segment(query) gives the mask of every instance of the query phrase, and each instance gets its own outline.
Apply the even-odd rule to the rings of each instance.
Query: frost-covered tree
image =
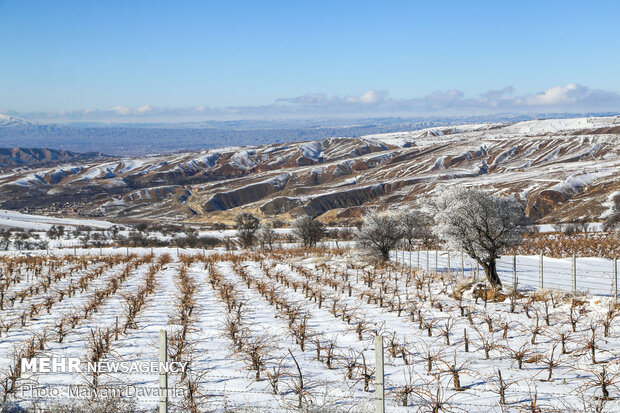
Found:
[[[616,236],[620,238],[620,212],[619,210],[616,214],[608,216],[605,220],[603,224],[603,230],[611,233],[615,233]]]
[[[256,235],[260,244],[263,249],[267,246],[271,249],[275,240],[276,234],[269,223],[262,223],[257,231]]]
[[[235,218],[235,222],[237,230],[237,235],[243,247],[250,247],[254,244],[256,231],[258,230],[260,223],[259,218],[252,214],[248,213],[239,213]]]
[[[617,193],[612,194],[608,203],[609,208],[605,215],[605,219],[603,223],[603,231],[615,232],[620,238],[620,192],[615,192]]]
[[[300,239],[305,247],[315,246],[325,235],[323,224],[309,216],[303,216],[294,220],[291,226],[293,234]]]
[[[522,207],[514,197],[501,197],[483,190],[454,186],[441,191],[435,196],[425,202],[424,209],[434,216],[435,224],[433,231],[438,237],[446,242],[451,249],[462,251],[478,262],[483,268],[488,281],[494,286],[501,287],[501,282],[496,270],[496,261],[507,248],[522,243],[523,235],[528,229],[530,221],[525,214]]]
[[[389,253],[395,246],[402,237],[402,228],[397,216],[384,213],[382,214],[373,211],[363,216],[363,221],[358,238],[361,245],[378,258],[384,261],[389,260]]]
[[[433,222],[432,217],[422,211],[406,207],[400,211],[398,218],[402,233],[402,238],[406,241],[409,248],[411,249],[412,245],[415,240],[420,240],[425,247],[429,247],[432,243],[435,237],[432,231],[432,226]]]

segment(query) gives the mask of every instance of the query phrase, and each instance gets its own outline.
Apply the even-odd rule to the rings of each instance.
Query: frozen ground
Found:
[[[167,329],[171,338],[179,329],[180,274],[183,268],[197,287],[193,295],[195,307],[191,320],[184,357],[191,359],[192,377],[198,382],[200,411],[294,411],[299,401],[298,374],[292,355],[299,364],[305,381],[301,404],[318,406],[319,411],[374,411],[374,336],[379,333],[385,337],[387,412],[430,411],[438,396],[447,409],[484,412],[520,411],[535,403],[543,411],[584,411],[594,404],[604,403],[604,411],[618,411],[616,385],[608,386],[612,400],[602,401],[596,381],[604,366],[609,377],[618,377],[618,348],[620,344],[620,326],[605,297],[591,296],[573,302],[570,297],[548,291],[534,299],[516,296],[512,313],[510,298],[497,302],[477,299],[468,261],[464,259],[465,279],[461,273],[460,256],[451,254],[451,273],[442,271],[447,267],[447,254],[440,252],[437,258],[438,274],[434,273],[434,252],[429,253],[429,272],[410,272],[404,267],[379,270],[361,265],[355,253],[308,254],[295,249],[273,253],[246,252],[230,256],[184,250],[194,258],[181,260],[174,249],[155,249],[155,258],[147,257],[148,249],[131,249],[138,256],[126,256],[126,250],[102,249],[103,257],[118,256],[115,262],[104,261],[94,249],[86,267],[80,267],[79,258],[60,260],[58,269],[49,270],[56,252],[46,258],[38,275],[15,253],[4,253],[0,264],[5,275],[18,275],[18,281],[5,289],[6,298],[45,282],[47,273],[65,273],[58,281],[53,280],[45,293],[35,293],[11,305],[6,301],[0,317],[4,327],[0,343],[0,369],[4,378],[15,361],[13,353],[35,339],[37,357],[87,357],[90,333],[115,327],[117,316],[122,327],[127,318],[126,296],[136,295],[153,269],[155,288],[147,294],[134,326],[112,338],[106,358],[119,361],[157,361],[159,329]],[[238,351],[227,333],[226,319],[235,312],[224,299],[223,291],[231,291],[236,303],[243,303],[239,323],[246,328],[244,349],[254,340],[265,340],[260,381],[250,367],[246,350]],[[578,289],[608,294],[598,283],[610,270],[608,261],[582,258],[578,263]],[[89,375],[58,373],[25,375],[18,380],[18,387],[36,383],[40,388],[93,382]],[[101,376],[99,386],[118,384],[157,388],[157,373],[124,374],[114,373]],[[519,285],[535,290],[538,279],[538,257],[517,257]],[[545,260],[545,287],[565,286],[565,269],[570,274],[569,260]],[[125,270],[126,274],[114,292],[101,298],[97,309],[84,317],[81,309]],[[89,274],[95,274],[86,288],[51,304],[47,312],[45,299],[81,282]],[[58,341],[58,322],[75,313],[79,316],[74,328],[67,326],[63,342]],[[512,259],[501,260],[500,273],[507,285],[512,278]],[[505,406],[499,405],[498,369],[507,385]],[[25,407],[36,399],[18,393],[7,397]],[[187,389],[187,378],[171,374],[170,385]],[[155,407],[156,397],[138,397],[138,408]],[[279,368],[281,376],[275,393],[267,374]],[[184,398],[172,399],[173,411],[187,411]],[[171,262],[158,268],[154,262],[163,254],[171,254]],[[526,353],[520,370],[514,356],[521,348]],[[306,327],[305,344],[300,345],[300,319]],[[460,388],[456,390],[452,370],[459,372]],[[53,397],[41,397],[38,403],[59,402]],[[426,267],[426,255],[421,252],[421,267]],[[465,332],[470,343],[465,353]],[[32,316],[32,305],[40,309]],[[411,262],[417,266],[416,251]],[[576,320],[573,332],[571,313]],[[61,251],[71,257],[71,249]],[[553,371],[549,380],[549,362]]]
[[[73,228],[77,226],[89,226],[95,228],[102,228],[104,229],[112,227],[114,224],[105,221],[88,219],[57,218],[53,217],[39,215],[25,214],[19,212],[7,210],[0,210],[0,227],[29,229],[40,230],[47,230],[54,225],[62,225]]]

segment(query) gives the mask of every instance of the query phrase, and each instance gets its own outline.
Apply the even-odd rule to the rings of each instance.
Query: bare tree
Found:
[[[275,232],[268,223],[262,223],[257,231],[257,237],[260,244],[263,249],[267,246],[271,249],[275,240],[276,234]]]
[[[294,235],[301,239],[305,247],[311,247],[316,245],[323,237],[325,232],[322,224],[318,221],[309,216],[303,216],[294,220],[291,227]]]
[[[530,223],[518,201],[512,197],[500,197],[483,190],[455,186],[446,189],[424,203],[424,210],[433,214],[435,221],[434,233],[441,239],[445,241],[451,249],[465,252],[474,259],[484,268],[487,279],[495,287],[501,287],[501,281],[497,273],[496,261],[507,248],[520,244]]]
[[[400,211],[398,218],[401,227],[402,237],[407,243],[410,250],[415,240],[420,240],[425,247],[430,247],[432,244],[435,237],[432,231],[432,226],[433,222],[432,217],[423,212],[422,211],[410,208],[405,208]]]
[[[389,260],[389,252],[398,242],[402,237],[402,229],[397,218],[395,216],[387,214],[379,214],[375,210],[363,216],[363,223],[358,237],[361,245],[367,249],[378,258],[384,261]]]
[[[240,213],[235,217],[235,221],[238,232],[237,233],[239,239],[241,243],[244,247],[250,247],[254,244],[256,231],[258,230],[260,223],[259,218],[249,213]]]

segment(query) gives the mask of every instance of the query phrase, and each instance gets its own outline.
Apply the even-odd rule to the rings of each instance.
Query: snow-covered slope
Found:
[[[109,228],[114,225],[103,220],[81,219],[58,218],[40,215],[24,214],[16,211],[0,210],[0,227],[9,228],[17,228],[39,230],[47,230],[54,225],[61,225],[67,227],[87,226],[94,228]]]
[[[38,168],[13,168],[0,175],[0,207],[12,209],[27,208],[36,212],[55,211],[108,217],[184,220],[228,219],[243,209],[285,219],[301,214],[323,216],[326,220],[355,217],[363,206],[376,205],[389,208],[405,203],[410,203],[449,184],[478,185],[519,199],[530,216],[543,222],[551,220],[597,220],[605,210],[609,194],[620,190],[620,117],[601,118],[551,119],[505,124],[491,123],[435,128],[354,138],[331,138],[314,142],[277,144],[249,147],[231,147],[214,150],[132,158],[96,159]]]
[[[1,114],[0,115],[0,127],[8,127],[23,126],[27,126],[34,125],[34,123],[24,119],[7,115]]]

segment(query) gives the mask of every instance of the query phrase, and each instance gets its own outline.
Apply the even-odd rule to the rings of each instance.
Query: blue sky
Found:
[[[51,118],[64,120],[142,117],[169,119],[234,117],[307,116],[331,114],[361,115],[459,113],[548,110],[620,110],[620,1],[579,2],[575,1],[374,1],[142,1],[0,1],[0,111],[40,119]]]

